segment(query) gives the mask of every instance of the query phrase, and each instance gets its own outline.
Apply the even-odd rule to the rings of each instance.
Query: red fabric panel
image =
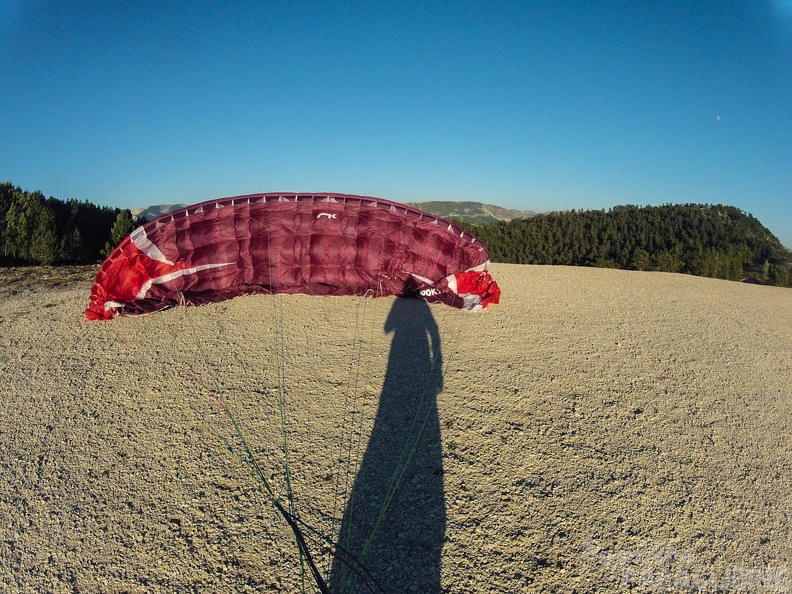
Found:
[[[483,309],[490,304],[499,304],[501,291],[497,284],[486,270],[480,272],[467,272],[456,274],[457,290],[457,294],[472,294],[480,297]]]
[[[261,194],[212,201],[183,209],[145,224],[122,243],[99,269],[86,315],[93,319],[106,319],[118,313],[130,314],[147,313],[184,302],[198,304],[250,293],[303,293],[325,295],[415,295],[424,279],[433,282],[487,263],[490,255],[482,243],[449,222],[406,206],[373,198],[344,195]]]

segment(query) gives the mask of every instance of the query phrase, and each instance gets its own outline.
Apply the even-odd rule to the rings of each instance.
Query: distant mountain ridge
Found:
[[[455,219],[474,224],[488,224],[502,221],[506,222],[514,219],[529,218],[535,216],[536,212],[528,210],[507,209],[499,206],[473,201],[428,201],[426,202],[408,202],[407,205],[447,219]]]
[[[506,222],[515,219],[532,217],[536,215],[534,211],[526,210],[508,209],[495,205],[472,201],[429,201],[425,202],[409,202],[404,204],[443,218],[460,220],[464,222],[475,224],[490,224],[502,221]],[[132,216],[143,217],[147,220],[151,220],[155,218],[187,206],[187,204],[161,204],[131,209]]]
[[[149,221],[166,214],[190,205],[184,204],[160,204],[146,207],[142,207],[130,209],[131,213],[133,217],[142,217]]]

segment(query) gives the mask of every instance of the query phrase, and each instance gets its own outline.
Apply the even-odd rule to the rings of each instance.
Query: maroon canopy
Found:
[[[167,214],[141,226],[124,239],[101,266],[92,289],[89,308],[85,312],[89,319],[109,319],[118,314],[144,314],[179,304],[203,304],[245,294],[266,293],[302,293],[324,295],[421,296],[430,301],[441,301],[471,310],[497,303],[500,291],[487,272],[489,253],[480,241],[451,222],[409,207],[377,198],[336,194],[297,194],[269,193],[212,200]]]

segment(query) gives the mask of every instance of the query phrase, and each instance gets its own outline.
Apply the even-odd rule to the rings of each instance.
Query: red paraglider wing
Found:
[[[122,242],[101,266],[91,293],[90,307],[85,312],[90,319],[109,319],[118,314],[146,314],[181,303],[194,304],[213,302],[240,295],[259,293],[302,293],[324,295],[383,295],[418,296],[470,309],[497,302],[499,291],[493,293],[488,272],[489,252],[480,241],[450,222],[415,209],[381,199],[337,194],[308,195],[274,193],[235,197],[206,202],[165,215],[143,225]],[[454,275],[468,271],[477,271],[477,282],[467,284],[487,287],[488,293],[459,300]]]

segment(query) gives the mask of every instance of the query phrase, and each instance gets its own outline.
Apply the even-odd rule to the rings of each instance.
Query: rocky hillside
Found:
[[[130,210],[134,217],[142,217],[149,221],[160,216],[188,206],[187,204],[161,204],[145,207],[134,208]]]
[[[406,204],[444,218],[460,220],[475,224],[487,224],[535,216],[535,212],[528,210],[507,209],[499,206],[473,201],[430,201],[428,202],[414,202]]]

